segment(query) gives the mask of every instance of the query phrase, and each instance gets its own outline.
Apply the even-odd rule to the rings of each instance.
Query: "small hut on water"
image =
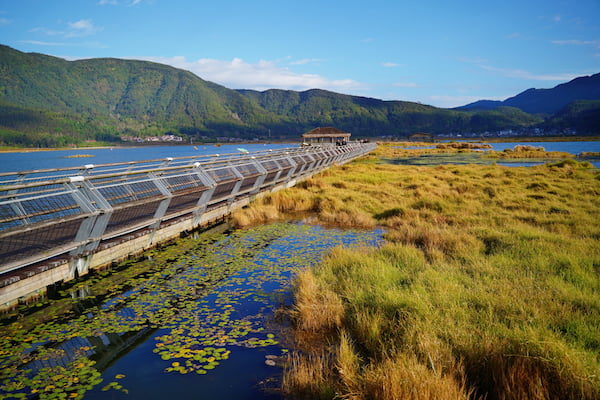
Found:
[[[319,127],[303,134],[302,133],[303,142],[310,144],[330,144],[345,145],[349,140],[351,134],[332,127]]]

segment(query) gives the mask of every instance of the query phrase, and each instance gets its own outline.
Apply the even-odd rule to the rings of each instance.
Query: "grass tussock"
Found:
[[[294,398],[302,398],[320,400],[331,399],[335,397],[335,389],[330,385],[334,379],[329,354],[322,352],[318,354],[302,354],[295,353],[288,357],[288,368],[282,379],[282,385],[284,394]]]
[[[344,308],[341,299],[332,291],[323,289],[318,287],[318,283],[314,275],[309,271],[299,272],[296,278],[294,291],[296,300],[294,311],[295,318],[298,323],[297,327],[303,331],[320,332],[325,332],[337,329],[342,325],[342,320],[344,313]]]
[[[474,149],[478,150],[485,149],[490,149],[494,148],[491,145],[484,143],[458,142],[452,142],[448,143],[440,143],[436,145],[436,149],[459,149],[457,150]]]
[[[491,158],[508,159],[569,159],[575,156],[566,152],[547,152],[544,147],[536,147],[528,145],[516,145],[513,149],[507,148],[500,152],[496,151],[490,151],[485,156]]]
[[[600,399],[600,333],[598,326],[600,311],[600,193],[597,170],[571,160],[525,168],[478,165],[405,166],[379,163],[373,161],[347,164],[311,179],[300,187],[273,194],[260,205],[284,213],[302,211],[315,213],[320,221],[380,225],[386,229],[386,243],[378,248],[353,250],[336,247],[322,264],[299,276],[296,284],[294,318],[297,336],[310,335],[312,340],[285,371],[284,390],[298,398],[397,399]],[[295,383],[295,373],[306,376],[318,362],[320,370],[316,386]],[[387,157],[407,150],[382,145],[376,152]],[[313,344],[320,335],[322,347]]]

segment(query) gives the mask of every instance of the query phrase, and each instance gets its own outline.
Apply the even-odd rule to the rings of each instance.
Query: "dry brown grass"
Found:
[[[419,362],[414,358],[401,353],[395,358],[391,358],[366,369],[364,377],[361,399],[372,399],[385,400],[389,399],[428,400],[450,399],[455,400],[467,400],[471,398],[464,377],[460,376],[444,375],[437,374],[426,365]]]
[[[295,399],[332,399],[335,394],[334,390],[331,386],[332,379],[331,356],[324,352],[317,354],[302,354],[294,353],[288,357],[288,365],[283,375],[282,382],[283,393],[288,396]]]
[[[344,307],[342,301],[334,292],[318,287],[318,283],[313,274],[308,271],[303,271],[296,276],[294,289],[295,303],[293,314],[297,329],[305,331],[319,332],[335,330],[341,326],[344,313]]]
[[[247,207],[234,212],[231,217],[231,222],[234,226],[241,227],[245,227],[280,219],[281,215],[275,206],[261,203],[260,207]]]

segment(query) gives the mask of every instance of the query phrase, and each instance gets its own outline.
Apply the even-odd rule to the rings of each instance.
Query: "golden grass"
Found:
[[[407,356],[403,353],[399,353],[397,357],[384,360],[382,363],[366,368],[361,399],[400,399],[419,400],[424,399],[433,400],[442,399],[465,400],[469,399],[470,394],[466,387],[464,379],[448,375],[441,375],[419,362],[415,358]]]
[[[313,274],[309,271],[305,271],[298,274],[295,281],[295,298],[297,299],[294,309],[294,317],[298,321],[297,328],[306,331],[321,332],[339,328],[342,324],[342,318],[344,313],[344,309],[342,301],[334,292],[327,290],[318,287],[318,283]]]
[[[511,159],[531,158],[534,159],[538,158],[547,159],[569,159],[575,156],[566,152],[548,152],[542,147],[536,147],[528,145],[517,145],[512,149],[508,148],[503,151],[491,151],[486,154],[486,157],[492,158]]]
[[[335,394],[333,387],[330,386],[332,379],[332,374],[331,363],[329,360],[330,356],[323,352],[319,354],[306,354],[302,355],[295,353],[288,357],[288,366],[282,377],[283,394],[298,399],[331,399]]]
[[[260,214],[262,208],[276,209],[279,216],[311,211],[322,222],[359,226],[383,225],[387,243],[379,248],[355,250],[336,248],[320,266],[299,275],[296,285],[294,315],[298,336],[322,334],[324,345],[316,353],[305,347],[286,370],[285,393],[302,393],[305,398],[392,399],[446,399],[469,398],[504,399],[600,399],[600,223],[600,173],[586,164],[569,160],[541,166],[522,168],[477,165],[420,167],[376,163],[377,155],[368,159],[331,169],[298,187],[274,194],[244,211]],[[390,158],[407,150],[381,145],[377,153]],[[297,381],[315,379],[316,385],[293,383],[295,373],[305,376]],[[322,371],[312,378],[307,370],[317,364]],[[312,359],[303,361],[303,353]]]

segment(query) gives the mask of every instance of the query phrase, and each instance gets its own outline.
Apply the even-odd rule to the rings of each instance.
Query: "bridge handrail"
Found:
[[[199,162],[203,165],[214,163],[243,160],[253,158],[269,158],[276,155],[289,154],[300,154],[315,151],[309,147],[289,147],[291,148],[261,150],[247,153],[231,153],[161,158],[146,160],[96,164],[89,164],[77,166],[8,172],[0,172],[0,185],[10,184],[12,182],[23,182],[29,179],[42,180],[50,180],[56,176],[50,175],[46,175],[54,172],[65,173],[59,177],[68,176],[68,172],[77,171],[84,172],[87,174],[94,174],[99,170],[116,167],[115,171],[130,169],[138,167],[142,168],[146,165],[156,164],[154,168],[159,168],[169,165],[179,164],[184,165]],[[145,168],[153,168],[148,166]]]
[[[345,146],[313,146],[260,151],[251,153],[184,157],[64,168],[3,173],[3,177],[15,177],[7,183],[0,181],[0,274],[41,260],[65,251],[72,257],[93,251],[101,241],[141,229],[156,230],[163,222],[184,216],[198,220],[207,209],[231,203],[236,199],[268,190],[275,185],[306,177],[337,163],[343,163],[369,152],[377,146],[373,143],[350,143]],[[25,178],[41,172],[60,172],[60,175],[38,176],[29,181]]]

